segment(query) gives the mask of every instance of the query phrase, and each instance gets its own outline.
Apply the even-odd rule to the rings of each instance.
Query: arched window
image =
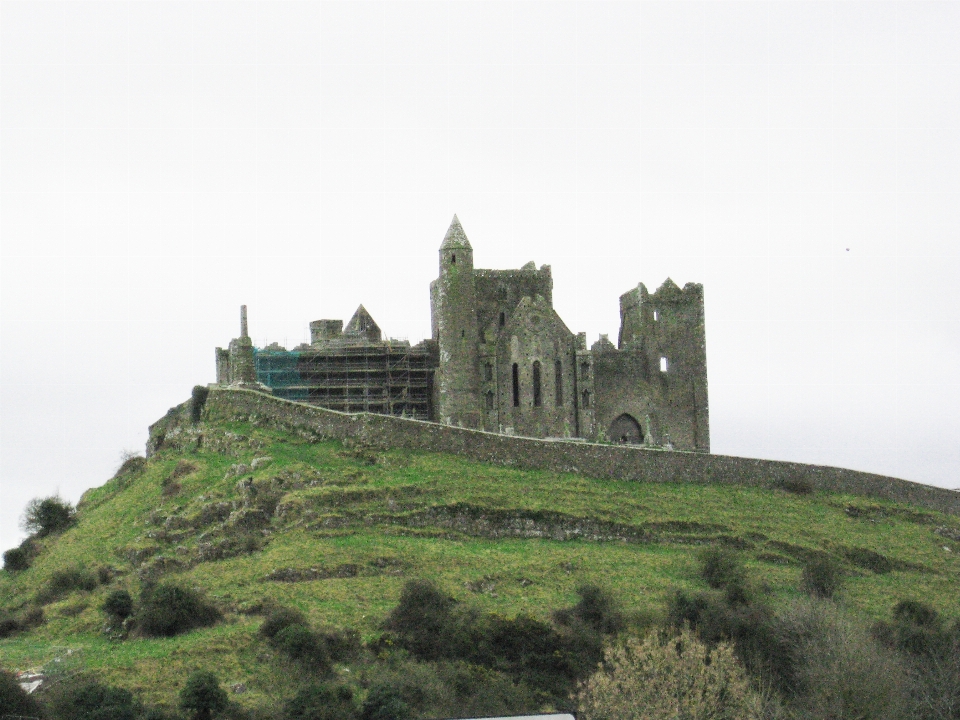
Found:
[[[533,403],[536,408],[542,406],[541,377],[541,364],[538,360],[533,363]]]
[[[555,405],[558,407],[562,406],[563,402],[562,364],[560,360],[555,360]]]
[[[514,363],[512,366],[512,378],[513,400],[513,407],[519,407],[520,403],[519,378],[519,371],[518,364]]]
[[[582,409],[590,409],[591,395],[588,390],[584,390],[582,394]]]
[[[581,377],[586,378],[589,374],[590,365],[588,361],[581,362]]]

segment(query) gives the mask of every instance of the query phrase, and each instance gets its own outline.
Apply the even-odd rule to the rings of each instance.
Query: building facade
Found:
[[[620,296],[621,326],[616,346],[605,335],[588,348],[585,333],[573,334],[553,308],[551,268],[546,265],[537,268],[532,262],[516,270],[474,269],[472,246],[455,215],[439,249],[439,277],[431,283],[432,338],[417,345],[383,339],[379,328],[362,305],[344,330],[342,321],[322,320],[311,323],[311,342],[289,351],[274,345],[257,350],[248,339],[244,309],[241,337],[232,341],[228,350],[217,349],[218,384],[254,384],[279,396],[340,410],[387,413],[494,432],[536,437],[569,438],[637,444],[710,452],[703,291],[700,284],[689,283],[681,289],[669,279],[653,294],[642,284]]]

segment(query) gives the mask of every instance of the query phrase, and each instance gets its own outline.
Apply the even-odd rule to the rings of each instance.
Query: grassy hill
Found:
[[[408,451],[377,452],[348,443],[318,442],[241,423],[204,424],[144,462],[130,462],[109,482],[86,493],[79,505],[76,524],[65,533],[40,540],[41,551],[27,571],[0,574],[0,614],[23,616],[40,605],[45,621],[36,627],[0,640],[0,666],[11,670],[51,665],[84,671],[131,690],[147,702],[171,704],[188,671],[213,665],[224,684],[244,683],[248,691],[234,698],[242,705],[276,704],[290,695],[297,681],[257,634],[264,608],[276,603],[300,608],[315,625],[356,628],[366,640],[377,636],[404,583],[413,578],[429,578],[446,592],[483,610],[511,617],[523,612],[547,620],[552,610],[575,603],[575,588],[590,582],[609,589],[635,618],[658,617],[676,589],[703,590],[697,559],[704,546],[719,545],[741,550],[750,576],[779,604],[797,596],[802,561],[820,555],[831,556],[848,571],[839,601],[865,618],[887,617],[892,606],[903,598],[920,598],[950,618],[957,618],[956,592],[960,560],[960,518],[907,506],[843,495],[721,486],[619,482],[578,475],[496,468],[450,456]],[[105,617],[100,608],[109,591],[125,587],[136,597],[143,582],[160,577],[202,589],[226,616],[220,624],[172,638],[114,638],[104,633]],[[95,574],[97,587],[57,593],[50,580],[70,567]]]

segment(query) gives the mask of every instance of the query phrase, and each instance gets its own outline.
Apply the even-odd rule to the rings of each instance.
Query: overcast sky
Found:
[[[651,291],[667,279],[704,284],[712,449],[720,453],[850,467],[952,488],[960,487],[960,2],[328,3],[2,2],[0,11],[0,550],[19,542],[18,519],[28,499],[58,492],[71,501],[113,475],[124,449],[142,451],[150,424],[215,376],[214,351],[239,333],[239,305],[247,304],[255,343],[299,344],[314,318],[347,318],[363,302],[387,335],[418,341],[430,333],[428,283],[437,273],[437,250],[454,212],[471,240],[477,267],[516,268],[531,260],[553,265],[555,307],[573,332],[618,334],[618,296],[643,281]]]

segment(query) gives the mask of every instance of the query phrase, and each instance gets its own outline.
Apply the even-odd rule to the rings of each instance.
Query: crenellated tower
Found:
[[[478,375],[478,342],[477,301],[472,248],[458,218],[455,214],[439,250],[439,277],[431,285],[432,321],[434,340],[438,342],[440,361],[435,384],[435,403],[437,418],[442,423],[474,428],[481,427],[481,420]]]

